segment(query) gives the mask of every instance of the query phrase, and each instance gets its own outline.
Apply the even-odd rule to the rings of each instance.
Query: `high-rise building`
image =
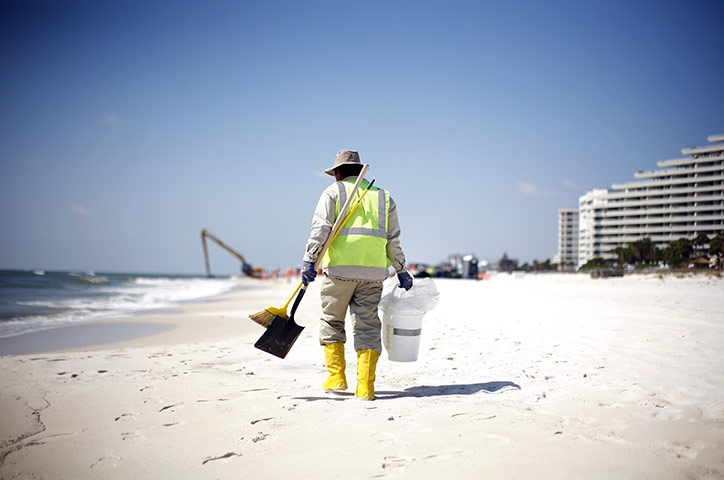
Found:
[[[579,198],[579,232],[578,263],[579,267],[595,257],[612,258],[611,250],[617,247],[623,247],[642,238],[649,238],[661,248],[682,237],[693,238],[700,233],[713,237],[724,230],[724,133],[707,137],[710,145],[686,148],[681,151],[686,157],[656,162],[660,169],[647,171],[639,171],[633,175],[640,181],[616,184],[610,189],[598,189],[590,191]]]
[[[579,216],[579,210],[576,208],[558,208],[558,253],[554,258],[554,262],[560,265],[559,269],[568,270],[572,270],[576,268],[578,263],[578,254]]]

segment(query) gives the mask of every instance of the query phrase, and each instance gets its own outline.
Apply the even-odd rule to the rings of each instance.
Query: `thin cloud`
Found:
[[[118,121],[118,117],[114,114],[113,114],[102,117],[101,120],[100,120],[102,124],[110,125],[115,123]]]
[[[567,179],[563,178],[561,181],[563,185],[567,188],[575,190],[580,190],[581,188],[580,186],[571,181]]]
[[[71,204],[70,207],[70,211],[74,214],[80,216],[88,216],[92,215],[92,211],[84,207],[79,205]]]
[[[537,185],[529,183],[516,179],[514,181],[515,188],[521,195],[528,196],[540,196],[548,198],[549,197],[555,197],[559,195],[559,192],[552,190],[541,190]]]
[[[536,185],[528,183],[515,179],[514,184],[517,191],[521,194],[527,196],[534,196],[539,194],[539,189]]]

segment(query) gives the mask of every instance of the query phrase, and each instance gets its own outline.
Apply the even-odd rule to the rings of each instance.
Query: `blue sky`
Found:
[[[368,177],[392,192],[399,208],[403,245],[409,261],[435,263],[454,253],[472,252],[485,259],[497,259],[505,252],[521,261],[544,260],[556,254],[556,208],[577,205],[578,195],[633,178],[634,171],[654,169],[658,160],[680,157],[682,147],[706,144],[706,136],[724,131],[724,35],[721,28],[723,4],[715,1],[493,2],[41,2],[0,2],[0,268],[76,269],[105,271],[202,273],[204,269],[199,233],[205,227],[239,251],[255,266],[286,268],[300,263],[317,197],[331,179],[322,173],[340,149],[356,149],[371,167]],[[212,246],[212,270],[216,273],[237,273],[239,261]]]

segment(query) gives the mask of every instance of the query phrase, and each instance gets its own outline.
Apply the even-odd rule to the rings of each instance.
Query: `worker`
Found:
[[[407,272],[404,253],[400,245],[400,228],[395,204],[388,192],[373,186],[367,193],[359,206],[330,245],[321,262],[324,275],[321,291],[322,314],[320,329],[320,343],[324,349],[325,361],[329,374],[322,387],[329,392],[347,390],[344,347],[346,341],[345,316],[349,307],[354,337],[354,346],[358,359],[356,396],[363,400],[374,400],[374,386],[376,365],[381,352],[381,324],[378,311],[382,290],[382,283],[389,275],[388,267],[393,266],[399,281],[399,287],[408,290],[413,286],[412,276]],[[337,153],[334,163],[326,172],[337,180],[322,192],[313,217],[311,232],[303,258],[302,281],[306,286],[315,279],[317,273],[314,269],[317,254],[331,233],[331,229],[347,197],[360,195],[369,183],[364,179],[356,193],[352,191],[363,166],[357,151],[343,150]]]

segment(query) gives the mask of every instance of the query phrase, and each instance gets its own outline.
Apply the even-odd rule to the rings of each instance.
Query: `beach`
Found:
[[[252,347],[264,329],[246,317],[270,305],[282,306],[295,287],[295,282],[243,280],[249,287],[147,314],[110,319],[67,328],[112,329],[90,325],[126,325],[83,345],[63,344],[61,328],[35,353],[32,339],[21,340],[25,353],[0,357],[0,410],[3,416],[0,443],[0,478],[64,479],[69,478],[480,478],[724,479],[724,279],[713,275],[645,274],[596,279],[584,274],[498,274],[485,281],[434,279],[441,296],[438,306],[424,316],[418,362],[391,362],[383,352],[378,365],[375,402],[362,402],[353,397],[356,362],[349,333],[346,353],[349,390],[343,394],[326,394],[320,386],[327,374],[318,340],[319,281],[312,283],[295,317],[305,329],[287,357],[282,360]],[[131,332],[118,342],[114,337],[120,331]]]

